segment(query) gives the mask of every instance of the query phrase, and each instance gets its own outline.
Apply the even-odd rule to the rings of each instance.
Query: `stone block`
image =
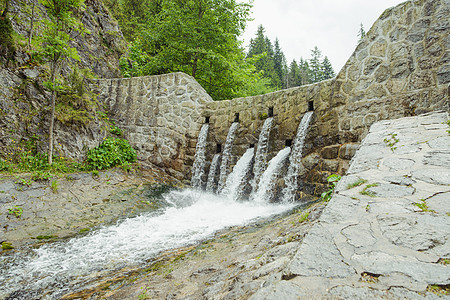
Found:
[[[360,145],[355,143],[351,143],[349,144],[345,144],[340,147],[339,152],[339,158],[349,160],[353,157],[358,149],[359,149]]]
[[[338,158],[338,156],[340,145],[332,145],[334,146],[329,146],[325,147],[322,149],[320,155],[321,153],[322,158],[327,159],[334,159]]]

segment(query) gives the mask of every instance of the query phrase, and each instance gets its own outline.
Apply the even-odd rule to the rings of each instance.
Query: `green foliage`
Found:
[[[108,5],[119,17],[119,22],[129,29],[133,29],[134,33],[128,37],[132,41],[128,55],[120,59],[120,65],[123,75],[127,77],[162,74],[179,71],[186,73],[194,77],[214,99],[218,100],[250,95],[267,90],[266,81],[262,79],[260,72],[245,57],[244,51],[238,38],[243,31],[249,16],[250,5],[233,0],[191,0],[187,1],[149,0],[140,1],[132,0],[126,0],[116,3],[112,0],[108,0]],[[118,4],[120,8],[114,8],[114,4]]]
[[[87,156],[85,168],[88,170],[102,170],[110,168],[116,166],[121,165],[126,162],[132,162],[136,161],[136,152],[130,145],[128,141],[123,139],[117,138],[107,138],[97,147],[92,149],[88,151]]]
[[[110,133],[120,137],[121,136],[123,135],[122,129],[121,129],[118,127],[114,125],[111,125],[110,128]]]
[[[23,208],[19,206],[15,206],[12,208],[8,209],[8,214],[14,215],[16,218],[20,218],[22,216],[23,212]]]
[[[14,36],[14,31],[12,27],[10,19],[8,17],[0,15],[0,56],[6,57],[9,60],[13,59],[16,48],[13,36]]]
[[[95,113],[98,108],[98,104],[95,100],[97,95],[88,89],[88,81],[94,78],[94,74],[88,69],[81,69],[76,65],[72,65],[72,71],[66,79],[59,85],[57,93],[58,101],[56,108],[55,116],[57,120],[66,125],[76,123],[84,125],[88,125],[95,117]]]
[[[53,192],[53,193],[57,193],[58,192],[59,184],[57,180],[55,180],[51,182],[51,188]]]
[[[329,201],[331,198],[334,190],[337,184],[337,183],[341,178],[342,177],[336,174],[333,174],[327,177],[327,181],[329,185],[329,190],[321,194],[321,198],[325,201]]]
[[[300,217],[298,221],[298,223],[302,223],[308,220],[309,216],[309,212],[304,212]]]
[[[425,199],[421,199],[421,202],[414,202],[413,205],[414,205],[420,209],[424,212],[434,212],[435,214],[435,211],[430,209],[429,208],[427,204]]]
[[[24,186],[31,186],[33,181],[30,179],[20,178],[16,178],[18,179],[14,182],[17,184],[20,184]]]
[[[361,22],[360,27],[360,28],[358,32],[358,44],[363,40],[366,34],[363,24]]]
[[[14,249],[14,248],[11,243],[7,242],[3,242],[1,243],[2,249],[3,250],[9,250]]]
[[[399,138],[398,140],[397,135],[398,134],[392,133],[388,137],[384,139],[384,144],[385,142],[386,146],[390,147],[391,151],[394,152],[394,150],[398,147],[394,146],[399,142]]]

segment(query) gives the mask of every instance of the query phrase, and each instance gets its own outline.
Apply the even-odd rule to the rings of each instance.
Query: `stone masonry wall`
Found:
[[[100,80],[102,99],[109,107],[119,126],[125,126],[127,136],[137,148],[140,160],[151,162],[170,169],[171,174],[189,180],[196,141],[200,128],[206,117],[210,117],[210,129],[208,137],[208,159],[216,152],[216,144],[224,144],[229,127],[239,112],[240,125],[234,147],[234,162],[252,144],[256,144],[265,116],[272,106],[275,120],[270,139],[270,158],[285,146],[286,140],[293,139],[300,120],[311,104],[315,113],[310,126],[304,151],[303,168],[301,176],[304,180],[304,191],[309,194],[320,193],[328,175],[332,173],[345,173],[349,162],[369,128],[376,121],[420,114],[429,111],[448,110],[450,72],[449,35],[450,3],[446,0],[413,0],[386,10],[372,27],[336,78],[310,85],[288,89],[264,95],[214,102],[190,76],[180,73],[140,78]]]
[[[192,166],[196,143],[196,139],[201,126],[201,106],[207,102],[212,102],[211,98],[193,78],[183,73],[175,73],[171,74],[125,79],[106,79],[98,81],[100,100],[106,105],[112,119],[124,130],[125,136],[137,151],[139,160],[144,163],[150,163],[164,168],[173,176],[182,180],[189,171],[188,167]]]
[[[308,193],[318,193],[324,187],[319,183],[326,183],[326,177],[332,173],[345,173],[348,163],[358,147],[359,143],[374,122],[385,119],[392,119],[439,110],[448,110],[450,71],[449,2],[444,0],[431,1],[418,0],[406,2],[385,11],[372,27],[336,78],[315,84],[280,91],[265,95],[208,103],[202,113],[206,116],[211,116],[212,130],[210,138],[211,144],[224,142],[228,128],[234,119],[236,113],[240,113],[240,127],[235,149],[236,158],[244,153],[249,144],[256,144],[263,122],[260,118],[272,106],[275,119],[271,145],[272,157],[285,146],[285,139],[293,139],[302,116],[308,109],[308,103],[312,101],[315,113],[308,135],[304,151],[304,173],[300,174],[305,180],[305,188]]]

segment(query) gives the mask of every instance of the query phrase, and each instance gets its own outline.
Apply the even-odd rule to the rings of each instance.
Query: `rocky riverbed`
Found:
[[[81,232],[86,232],[98,226],[111,224],[123,218],[132,216],[159,208],[157,199],[155,197],[167,187],[179,184],[178,182],[157,169],[140,171],[126,172],[120,169],[88,173],[76,173],[57,178],[52,178],[47,181],[33,181],[30,174],[23,174],[15,176],[0,175],[0,242],[9,244],[14,247],[32,243],[69,237]]]

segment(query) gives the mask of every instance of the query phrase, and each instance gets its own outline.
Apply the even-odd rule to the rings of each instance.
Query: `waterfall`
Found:
[[[254,177],[251,184],[254,190],[256,190],[256,186],[258,185],[260,178],[267,166],[267,151],[270,132],[272,125],[273,121],[273,117],[271,117],[266,119],[263,125],[259,138],[258,142],[255,156],[255,160],[253,170]]]
[[[217,192],[221,192],[221,191],[225,185],[228,173],[228,168],[232,153],[232,147],[235,137],[235,132],[240,124],[238,122],[234,122],[230,127],[227,136],[226,141],[223,152],[221,165],[220,166],[220,173],[218,185]]]
[[[251,163],[254,153],[254,148],[249,148],[239,160],[227,178],[225,187],[221,192],[221,194],[226,196],[230,199],[237,201],[240,197],[242,193],[242,186],[246,177],[250,170]]]
[[[282,213],[292,208],[293,204],[284,204],[252,203],[248,201],[237,202],[230,199],[194,190],[171,191],[165,197],[167,205],[158,212],[148,213],[132,218],[124,220],[118,224],[97,229],[87,235],[47,244],[37,248],[28,248],[0,255],[0,299],[62,299],[64,295],[75,291],[95,287],[95,284],[104,282],[110,276],[117,276],[124,270],[149,266],[162,251],[195,244],[210,238],[218,231],[234,226],[242,226],[252,221]]]
[[[268,202],[273,194],[273,189],[275,185],[277,177],[284,164],[285,161],[291,151],[291,147],[287,147],[278,152],[278,153],[274,158],[270,160],[267,168],[262,175],[258,185],[258,188],[256,192],[252,197],[253,200],[257,202]]]
[[[295,192],[298,188],[298,184],[297,175],[298,175],[302,157],[302,152],[308,128],[313,112],[312,111],[305,113],[302,119],[297,130],[297,134],[294,140],[292,151],[289,160],[289,165],[287,173],[285,179],[286,186],[283,190],[283,202],[293,202],[295,199]]]
[[[207,193],[208,192],[214,192],[215,187],[215,183],[216,175],[219,164],[219,162],[220,154],[215,154],[212,160],[209,171],[208,176],[206,188]]]
[[[202,189],[202,178],[204,174],[204,170],[206,158],[206,141],[208,133],[209,124],[203,124],[199,134],[196,148],[196,152],[194,158],[194,162],[192,170],[191,186],[198,189]]]

